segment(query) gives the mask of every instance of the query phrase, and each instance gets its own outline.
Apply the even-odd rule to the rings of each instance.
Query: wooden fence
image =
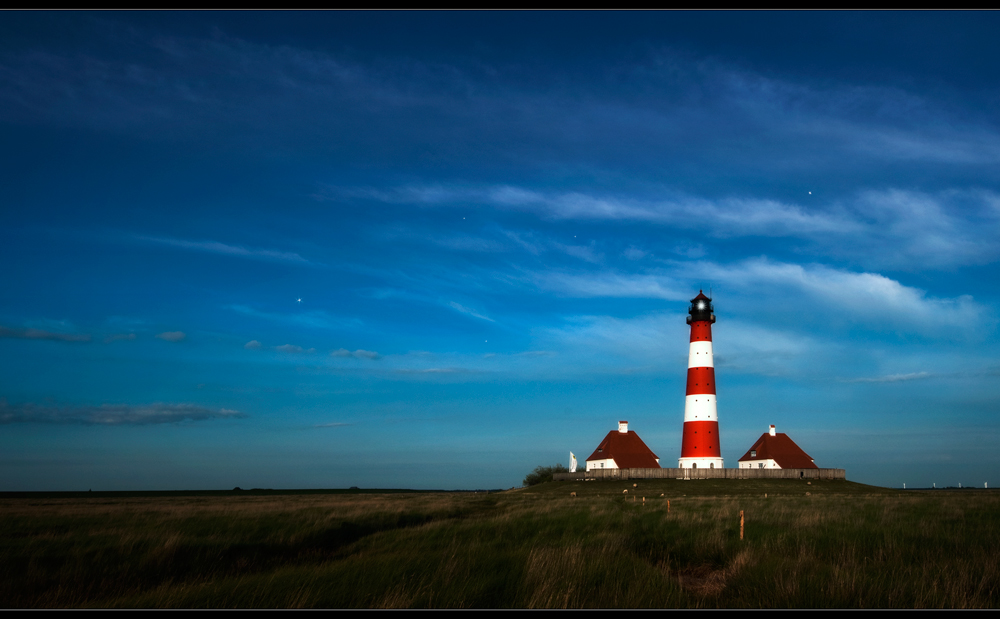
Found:
[[[554,481],[613,480],[646,479],[828,479],[846,479],[846,469],[795,469],[721,468],[717,469],[705,468],[633,468],[629,469],[598,469],[587,472],[567,473],[557,473],[553,475]]]

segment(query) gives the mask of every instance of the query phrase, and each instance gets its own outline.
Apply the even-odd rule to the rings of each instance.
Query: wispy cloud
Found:
[[[595,126],[600,139],[629,143],[629,135],[656,143],[702,143],[720,167],[774,165],[772,143],[797,165],[814,169],[817,164],[866,165],[869,160],[994,165],[1000,161],[1000,141],[991,116],[954,107],[957,97],[936,98],[894,87],[779,79],[712,59],[694,60],[655,50],[626,70],[642,87],[626,96],[583,79],[561,95],[540,95],[516,82],[498,82],[494,69],[397,59],[379,67],[329,53],[286,46],[259,45],[225,36],[204,39],[164,35],[137,39],[131,26],[127,33],[113,28],[104,33],[136,52],[124,58],[69,55],[34,49],[6,54],[1,62],[8,87],[0,93],[13,116],[147,128],[158,123],[170,134],[187,121],[201,127],[226,122],[248,123],[259,131],[272,125],[274,117],[307,119],[298,130],[316,136],[315,119],[370,112],[374,107],[410,115],[405,124],[438,134],[442,126],[414,121],[430,109],[434,118],[488,118],[501,134],[517,131],[528,145],[565,139],[563,146],[603,151],[600,140],[580,148],[580,122]],[[713,237],[791,237],[807,239],[827,254],[848,255],[866,265],[937,266],[986,263],[1000,257],[999,227],[970,219],[943,194],[928,197],[942,205],[939,217],[917,208],[928,196],[889,189],[880,198],[867,195],[828,202],[748,194],[709,198],[673,190],[637,195],[595,190],[560,190],[500,183],[425,182],[393,187],[329,187],[319,193],[328,199],[370,199],[389,203],[465,207],[471,203],[511,211],[527,211],[549,220],[647,222],[702,231]],[[134,235],[133,240],[185,250],[306,265],[314,263],[297,252],[210,239],[185,239],[154,235]],[[462,233],[437,239],[457,249],[502,251],[500,242]],[[568,243],[566,253],[598,263],[600,251]],[[730,149],[734,126],[742,129],[748,149]],[[907,207],[882,209],[880,218],[870,217],[881,203],[901,199]],[[222,85],[196,76],[229,75]],[[425,143],[421,129],[406,138]],[[601,70],[619,73],[624,67],[608,65]]]
[[[312,354],[316,352],[316,348],[312,347],[308,348],[298,345],[285,343],[287,344],[268,347],[268,349],[287,354],[297,355],[304,354]],[[247,350],[261,350],[265,347],[259,340],[252,340],[244,344],[243,348]]]
[[[305,265],[312,265],[313,263],[296,253],[268,249],[252,248],[236,245],[232,245],[210,240],[203,240],[197,241],[173,238],[136,235],[133,239],[152,244],[172,247],[184,250],[209,253],[261,260],[295,263]]]
[[[313,310],[302,312],[285,314],[263,311],[244,305],[230,305],[229,309],[245,315],[276,322],[312,328],[325,329],[341,329],[356,328],[364,324],[359,318],[335,316],[321,310]]]
[[[452,301],[449,302],[449,306],[458,312],[472,316],[479,319],[491,322],[495,322],[495,320],[489,317],[479,313],[456,302]]]
[[[530,350],[532,351],[527,351],[516,353],[517,356],[526,357],[549,357],[554,356],[558,354],[553,351],[543,350]]]
[[[666,273],[646,274],[621,273],[608,271],[593,273],[572,273],[556,271],[534,273],[529,276],[532,282],[541,289],[572,297],[654,298],[677,301],[687,301],[690,297],[690,284]]]
[[[648,256],[649,252],[640,249],[634,245],[631,245],[623,251],[622,254],[624,257],[630,260],[640,260]]]
[[[858,228],[851,221],[824,213],[807,212],[802,207],[773,200],[736,198],[709,200],[690,197],[669,201],[652,202],[593,196],[580,193],[571,193],[548,197],[536,204],[550,217],[562,219],[620,220],[645,221],[689,228],[703,228],[717,236],[741,236],[750,235],[773,236],[789,236],[822,232],[850,232]]]
[[[372,360],[377,360],[381,358],[378,352],[360,349],[353,351],[353,352],[343,348],[330,352],[330,357],[349,358],[356,358]]]
[[[88,334],[58,333],[37,329],[13,329],[0,326],[0,338],[8,338],[38,340],[46,340],[66,342],[90,342],[92,337]]]
[[[394,371],[397,373],[404,374],[457,374],[474,373],[482,371],[468,368],[456,367],[435,367],[431,368],[418,369],[406,368],[400,368]]]
[[[569,296],[627,298],[651,298],[679,301],[691,299],[692,282],[711,282],[749,293],[757,299],[786,297],[790,293],[806,296],[815,311],[828,312],[834,307],[842,318],[878,322],[897,327],[971,326],[986,316],[986,308],[967,295],[950,298],[933,297],[924,291],[877,273],[848,271],[815,264],[805,265],[754,258],[726,264],[704,261],[677,263],[671,267],[640,273],[626,273],[607,271],[593,273],[537,272],[527,276],[537,287]]]
[[[657,314],[628,319],[606,316],[580,316],[568,317],[562,326],[541,331],[539,336],[543,345],[565,352],[564,357],[578,359],[590,356],[592,366],[594,358],[607,363],[609,356],[640,362],[644,364],[682,357],[683,347],[674,349],[664,343],[677,340],[683,345],[683,332],[684,318],[679,315]]]
[[[858,383],[887,383],[907,381],[929,378],[933,375],[928,372],[924,371],[920,372],[901,374],[896,374],[877,377],[872,377],[848,379],[843,382]]]
[[[171,331],[158,334],[154,337],[170,342],[180,342],[186,339],[186,334],[181,331]]]
[[[292,354],[310,354],[315,352],[317,350],[314,348],[305,349],[302,347],[297,345],[287,344],[275,346],[275,350],[280,352]]]
[[[429,241],[442,247],[452,250],[466,252],[479,252],[496,253],[509,251],[509,245],[499,240],[464,234],[421,234],[418,239],[422,241]]]
[[[773,139],[782,140],[795,136],[808,143],[820,141],[826,149],[877,159],[915,162],[922,161],[946,164],[982,164],[1000,161],[1000,149],[997,145],[995,128],[968,116],[963,118],[960,111],[943,101],[935,100],[927,90],[922,94],[898,87],[861,85],[836,81],[821,85],[777,79],[753,72],[709,63],[702,68],[706,81],[717,85],[713,103],[731,110],[733,116],[772,132]]]
[[[597,264],[603,262],[604,256],[597,249],[596,243],[592,241],[588,244],[575,243],[570,241],[562,242],[534,231],[499,229],[500,236],[513,243],[513,248],[521,250],[537,256],[547,252],[558,252],[586,262]]]
[[[564,364],[557,371],[567,373],[622,371],[645,373],[666,373],[681,378],[687,362],[688,329],[682,314],[655,313],[629,318],[606,316],[576,316],[566,318],[563,325],[539,331],[537,335],[542,344],[559,351]],[[806,360],[812,360],[827,354],[830,344],[809,336],[760,326],[735,319],[728,319],[722,331],[716,333],[720,341],[716,348],[716,366],[744,374],[776,375],[808,372],[814,369]]]
[[[774,237],[822,233],[851,233],[861,230],[861,225],[843,213],[817,211],[771,199],[733,198],[710,200],[693,196],[682,196],[669,200],[651,200],[634,197],[602,196],[579,192],[549,193],[508,186],[474,188],[458,185],[452,186],[437,185],[433,186],[404,186],[390,189],[338,188],[334,190],[349,196],[394,203],[410,203],[434,206],[465,206],[470,201],[503,209],[535,212],[544,217],[557,220],[630,221],[650,222],[687,228],[701,228],[720,236],[736,236],[755,235]]]
[[[353,423],[343,422],[330,422],[332,423],[317,424],[312,427],[317,428],[326,428],[343,427],[355,425]]]
[[[934,193],[895,189],[865,190],[849,197],[830,200],[811,198],[797,204],[767,198],[741,197],[710,199],[685,194],[663,201],[625,195],[597,195],[574,192],[553,194],[512,187],[435,186],[429,188],[405,187],[348,193],[376,200],[432,206],[466,207],[470,201],[502,210],[529,211],[544,219],[625,222],[644,222],[695,231],[717,238],[758,237],[786,237],[800,240],[808,251],[876,266],[900,268],[942,268],[964,264],[984,264],[1000,258],[1000,195],[985,190],[951,190]],[[593,246],[560,243],[531,232],[503,231],[503,236],[524,251],[537,255],[543,251],[556,250],[597,264],[603,260]],[[467,238],[463,248],[496,251],[501,247],[495,240],[480,239],[474,243]],[[704,249],[696,245],[679,250],[690,257],[700,257]],[[646,255],[633,246],[623,254],[632,261]]]
[[[705,262],[689,265],[685,267],[694,275],[743,290],[758,289],[764,286],[807,294],[822,303],[856,318],[880,321],[889,325],[931,327],[946,325],[967,327],[977,323],[986,310],[968,294],[952,298],[936,298],[928,295],[924,290],[904,285],[897,281],[876,273],[847,271],[819,265],[803,265],[778,262],[760,258],[724,265]]]
[[[852,258],[867,263],[906,269],[925,270],[929,267],[944,268],[967,264],[985,264],[1000,258],[1000,195],[987,191],[947,191],[932,193],[889,189],[878,191],[864,191],[847,206],[865,226],[861,233],[823,246],[823,250],[834,256]]]
[[[216,409],[190,404],[171,404],[157,403],[146,405],[112,405],[68,407],[39,406],[31,403],[12,405],[0,400],[0,424],[23,423],[79,424],[92,425],[147,425],[218,419],[243,418],[247,416],[239,411],[224,408]]]
[[[113,334],[109,335],[104,338],[104,343],[109,343],[117,341],[134,341],[137,337],[135,333],[121,333],[117,334]]]
[[[523,68],[512,72],[496,61],[425,62],[411,55],[365,63],[349,56],[288,45],[257,44],[216,31],[211,37],[172,36],[163,32],[137,34],[136,25],[116,26],[106,21],[100,29],[103,46],[120,52],[79,54],[51,51],[34,47],[6,52],[1,66],[7,87],[0,92],[7,114],[14,119],[143,131],[202,133],[207,126],[252,126],[256,135],[271,132],[287,137],[290,128],[311,135],[328,131],[332,123],[385,111],[384,122],[363,127],[369,133],[382,123],[388,131],[425,141],[428,134],[456,138],[454,125],[476,127],[473,132],[518,142],[538,152],[537,144],[583,152],[598,143],[610,151],[621,142],[650,155],[669,143],[686,155],[702,143],[707,151],[728,151],[729,160],[757,166],[762,154],[774,154],[770,165],[802,165],[801,159],[862,166],[872,160],[961,164],[996,164],[1000,159],[1000,140],[989,114],[955,102],[960,96],[937,89],[920,93],[897,86],[873,86],[836,79],[782,79],[748,69],[742,59],[692,57],[664,47],[619,64],[612,57],[579,73],[556,68],[557,73],[532,73],[526,84]],[[497,187],[492,199],[516,205],[533,199],[529,189]],[[440,199],[434,186],[413,190],[424,200]],[[559,81],[560,87],[539,94],[536,80]],[[463,146],[464,139],[441,140]],[[404,132],[393,121],[403,117]]]
[[[604,257],[594,240],[587,243],[573,241],[569,239],[558,240],[534,230],[515,230],[492,225],[480,231],[478,236],[468,233],[443,233],[435,229],[394,228],[385,233],[384,237],[391,240],[402,239],[423,244],[429,243],[438,247],[460,252],[495,253],[526,252],[537,257],[548,252],[560,253],[583,261],[597,264],[603,262]]]

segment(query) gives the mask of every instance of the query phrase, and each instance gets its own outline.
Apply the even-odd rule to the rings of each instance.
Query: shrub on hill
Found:
[[[568,468],[560,463],[553,466],[538,466],[523,479],[523,487],[531,486],[546,482],[553,481],[553,473],[564,473],[569,472]]]

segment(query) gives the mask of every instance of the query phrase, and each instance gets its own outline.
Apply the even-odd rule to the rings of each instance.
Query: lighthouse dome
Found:
[[[688,322],[701,321],[709,321],[714,322],[712,299],[704,295],[701,290],[695,298],[691,300],[691,304],[689,310],[690,317]]]

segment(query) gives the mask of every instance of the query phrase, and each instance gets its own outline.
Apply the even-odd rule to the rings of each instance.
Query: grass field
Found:
[[[1000,494],[982,490],[903,492],[838,481],[758,480],[652,480],[633,482],[557,482],[505,493],[250,492],[45,495],[0,495],[0,606],[5,607],[696,607],[940,607],[985,608],[1000,602]],[[745,539],[740,539],[739,511],[745,514]]]

